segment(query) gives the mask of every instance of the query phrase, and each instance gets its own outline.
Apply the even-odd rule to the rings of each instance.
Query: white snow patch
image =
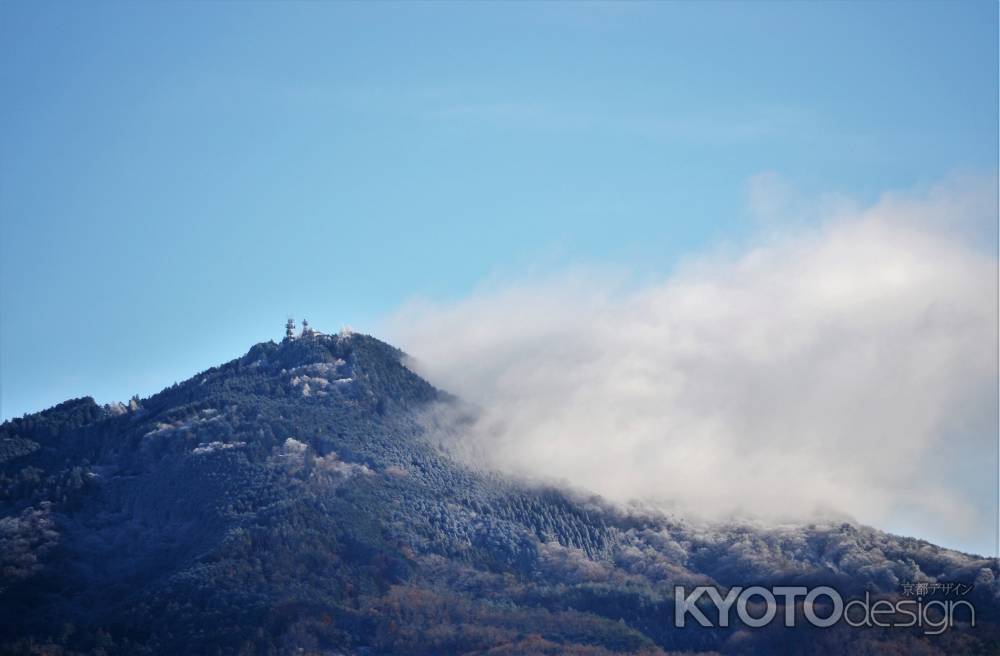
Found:
[[[246,442],[241,441],[239,442],[225,443],[218,441],[214,441],[209,443],[202,443],[197,447],[192,450],[192,454],[200,455],[231,449],[246,447]]]

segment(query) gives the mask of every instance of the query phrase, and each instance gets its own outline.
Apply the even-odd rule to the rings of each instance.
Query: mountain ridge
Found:
[[[422,416],[432,408],[456,401],[405,367],[402,351],[367,335],[342,334],[257,343],[247,353],[126,406],[81,397],[0,425],[0,611],[11,620],[0,631],[1,650],[11,653],[97,653],[523,653],[657,653],[674,650],[738,653],[834,653],[844,641],[877,651],[880,644],[934,654],[966,642],[984,650],[996,647],[1000,569],[995,561],[846,523],[765,530],[735,523],[698,527],[652,512],[626,511],[595,496],[548,486],[530,486],[491,472],[470,470],[436,447]],[[672,626],[672,584],[833,584],[846,593],[896,595],[902,582],[967,580],[979,609],[980,628],[954,631],[934,642],[908,631],[795,631],[790,635],[722,629],[678,630]]]

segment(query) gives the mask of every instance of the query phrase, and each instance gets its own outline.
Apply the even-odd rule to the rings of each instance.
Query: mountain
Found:
[[[451,458],[435,441],[434,410],[459,403],[406,368],[402,352],[367,335],[314,335],[254,345],[246,355],[129,405],[99,405],[87,397],[0,425],[0,652],[7,654],[584,654],[692,652],[809,654],[818,653],[911,654],[1000,653],[999,563],[846,522],[777,527],[683,521],[646,509],[618,507],[593,496],[475,470]],[[786,627],[675,627],[675,585],[831,585],[845,595],[899,599],[902,585],[919,582],[960,584],[976,612],[976,627],[957,626],[934,637],[912,628]]]

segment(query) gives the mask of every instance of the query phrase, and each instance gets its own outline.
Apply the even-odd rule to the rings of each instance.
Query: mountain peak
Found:
[[[369,335],[349,331],[331,335],[316,333],[254,344],[243,356],[207,370],[142,401],[142,410],[155,413],[180,403],[215,402],[238,393],[274,398],[300,399],[301,403],[335,405],[344,403],[374,408],[381,414],[389,406],[407,406],[438,400],[443,394],[404,365],[405,354],[400,350]]]
[[[556,488],[532,486],[465,467],[432,444],[423,412],[449,398],[407,368],[401,351],[366,334],[312,335],[256,344],[244,355],[114,412],[85,397],[0,426],[0,617],[0,653],[438,654],[451,653],[662,654],[661,649],[779,654],[777,632],[673,631],[673,585],[706,582],[728,587],[754,581],[781,585],[832,584],[845,594],[897,594],[901,581],[950,581],[968,586],[982,626],[977,633],[938,636],[944,653],[964,639],[994,640],[998,634],[1000,568],[996,563],[862,527],[817,526],[786,528],[687,525],[652,512],[622,511],[595,497],[582,497]],[[803,633],[803,653],[843,653],[843,640],[854,640],[854,652],[908,634],[840,633],[828,643]]]

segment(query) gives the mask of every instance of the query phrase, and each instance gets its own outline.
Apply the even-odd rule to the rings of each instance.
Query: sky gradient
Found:
[[[2,218],[1,413],[6,418],[88,393],[103,401],[146,394],[275,336],[289,312],[329,329],[347,323],[365,329],[413,295],[445,298],[462,295],[490,276],[584,264],[624,265],[655,274],[669,269],[679,256],[747,230],[746,181],[760,172],[775,171],[806,192],[838,192],[869,200],[884,190],[930,183],[957,171],[990,171],[996,166],[996,3],[498,4],[6,3],[0,5],[0,75],[6,100],[0,105],[0,212]]]
[[[279,337],[288,314],[332,332],[344,324],[385,337],[415,334],[399,320],[418,298],[474,315],[479,291],[499,281],[542,279],[574,270],[616,272],[634,282],[610,307],[619,307],[647,281],[662,281],[686,261],[751,239],[762,231],[818,223],[840,204],[873,207],[888,192],[921,193],[920,213],[938,213],[931,190],[944,181],[977,180],[995,195],[998,137],[997,4],[993,2],[821,3],[105,3],[0,3],[0,405],[4,420],[86,394],[104,402],[146,395],[246,351],[253,343]],[[980,227],[958,250],[996,262],[996,229]],[[965,543],[985,551],[992,537],[980,534]],[[419,315],[438,334],[451,326]],[[976,407],[989,420],[996,402]],[[498,325],[510,314],[490,314]]]

